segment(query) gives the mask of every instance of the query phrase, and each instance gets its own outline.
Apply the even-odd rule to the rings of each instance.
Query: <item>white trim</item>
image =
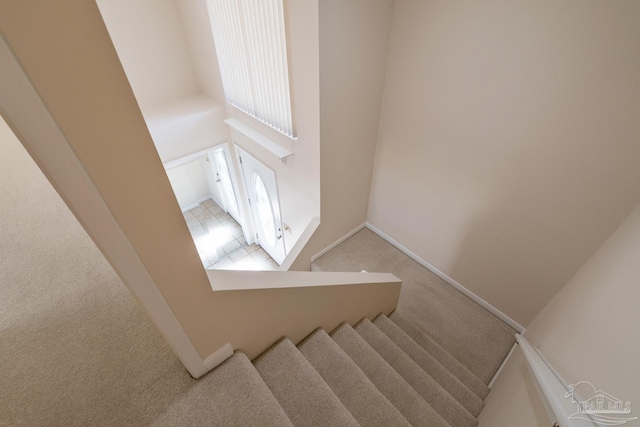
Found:
[[[292,151],[284,147],[280,144],[268,138],[261,133],[237,119],[236,118],[225,119],[225,123],[235,130],[239,132],[258,144],[273,154],[284,164],[286,163],[286,158],[292,155]]]
[[[288,251],[285,259],[281,265],[279,266],[278,270],[283,271],[288,271],[291,267],[319,226],[320,222],[318,218],[312,218],[307,226],[296,242],[293,246],[290,251]]]
[[[237,165],[233,157],[231,145],[227,141],[216,145],[207,152],[209,167],[213,172],[213,166],[215,161],[210,158],[215,155],[215,151],[222,149],[225,157],[231,183],[238,212],[238,218],[236,218],[232,212],[228,210],[226,205],[223,201],[223,191],[217,191],[221,199],[217,200],[211,192],[212,198],[221,208],[238,222],[242,228],[245,239],[248,243],[247,237],[248,233],[247,228],[247,224],[242,205],[243,201],[238,188],[237,176],[236,175]]]
[[[213,195],[210,194],[208,195],[197,199],[197,202],[186,206],[186,207],[180,209],[184,213],[196,207],[197,207],[204,202],[210,199],[214,201],[217,205],[222,206],[213,196]]]
[[[210,199],[218,205],[224,212],[224,205],[222,201],[217,199],[216,198],[212,193]],[[243,225],[241,224],[240,224],[241,226]]]
[[[544,360],[538,350],[533,347],[521,334],[515,334],[516,340],[520,347],[528,364],[529,370],[545,407],[552,422],[559,422],[562,426],[573,427],[584,426],[587,420],[581,419],[573,419],[572,416],[576,411],[576,407],[572,400],[585,401],[578,394],[578,390],[569,390],[566,385],[566,381]],[[574,394],[573,399],[565,398],[565,394],[570,391]],[[601,425],[593,422],[593,426]],[[592,417],[587,414],[583,414],[590,418]]]
[[[245,239],[248,245],[256,243],[254,224],[254,220],[251,208],[248,202],[249,197],[246,188],[246,183],[244,178],[244,174],[242,170],[242,164],[240,161],[240,150],[244,151],[237,143],[233,143],[228,155],[232,156],[233,166],[232,181],[234,185],[234,191],[236,191],[238,207],[241,216],[243,220],[242,228]]]
[[[205,155],[216,147],[223,144],[217,144],[210,147],[190,154],[175,160],[170,161],[163,164],[165,170],[169,170],[182,165],[192,162]]]
[[[517,346],[517,343],[518,342],[514,343],[512,347],[493,376],[491,380],[488,385],[489,388],[492,388],[493,385],[499,375],[503,369],[506,365],[511,356],[515,350]]]
[[[366,223],[363,223],[351,231],[322,250],[316,254],[311,258],[311,262],[313,262],[334,248],[366,227]]]
[[[215,202],[212,195],[210,193],[209,195],[202,197],[198,199],[198,203],[200,204],[210,199],[214,201]]]
[[[525,328],[514,320],[468,289],[423,259],[403,245],[367,221],[365,226],[394,246],[427,269],[431,271],[452,286],[490,312],[520,333],[524,333]]]
[[[211,370],[218,366],[232,356],[234,352],[232,345],[228,343],[213,353],[204,360],[204,364],[208,370]]]
[[[199,206],[200,205],[199,201],[198,203],[191,204],[183,208],[181,208],[182,213],[184,213],[194,208]]]
[[[208,372],[204,362],[180,324],[116,220],[55,121],[3,37],[0,35],[0,83],[0,108],[2,115],[59,194],[131,291],[138,299],[193,377],[197,378]]]

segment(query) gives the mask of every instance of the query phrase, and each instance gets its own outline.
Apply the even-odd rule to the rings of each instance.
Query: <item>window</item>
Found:
[[[292,113],[286,42],[283,0],[209,0],[209,13],[226,99],[228,103],[254,117],[290,137],[294,137],[294,127]]]

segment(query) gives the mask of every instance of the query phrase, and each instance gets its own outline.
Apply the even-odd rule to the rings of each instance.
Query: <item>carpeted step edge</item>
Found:
[[[464,384],[418,344],[398,326],[383,314],[379,314],[372,323],[379,328],[388,337],[405,353],[428,374],[435,380],[450,394],[468,410],[476,418],[484,406],[483,400],[474,393]]]
[[[253,361],[255,368],[280,404],[291,421],[297,427],[310,426],[334,426],[357,427],[358,423],[326,383],[289,339],[283,338]]]
[[[408,356],[379,329],[366,318],[355,325],[354,329],[364,338],[367,343],[383,357],[400,375],[404,379],[450,424],[457,427],[476,427],[478,423],[474,416],[470,413],[439,384]]]
[[[453,356],[449,353],[413,322],[400,314],[396,310],[388,317],[415,341],[437,360],[464,384],[483,400],[488,396],[490,389],[487,385],[467,368]]]
[[[151,424],[155,427],[168,427],[183,425],[232,426],[265,425],[292,427],[294,426],[277,400],[245,354],[237,350],[232,356],[205,376],[194,382],[193,387],[180,399],[176,401],[162,414],[157,417]],[[212,408],[212,411],[194,411],[192,406],[200,401],[202,408]],[[210,404],[213,399],[215,406]]]
[[[348,323],[343,323],[329,334],[345,353],[349,356],[376,387],[398,410],[411,425],[418,426],[443,427],[451,427],[389,364],[388,364]]]
[[[410,427],[409,423],[402,415],[380,392],[353,361],[329,336],[324,330],[318,329],[296,346],[325,381],[361,426],[381,427],[392,426]]]

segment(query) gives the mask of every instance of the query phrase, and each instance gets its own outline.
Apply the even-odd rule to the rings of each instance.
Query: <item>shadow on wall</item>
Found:
[[[457,254],[451,257],[454,261],[449,271],[451,276],[520,323],[526,326],[546,303],[559,291],[626,217],[637,201],[637,197],[628,197],[633,188],[618,193],[619,186],[616,177],[606,178],[594,172],[601,168],[614,170],[628,158],[640,159],[639,149],[622,146],[616,156],[611,155],[610,145],[596,140],[591,146],[582,145],[581,156],[562,156],[557,154],[557,144],[532,144],[520,152],[505,156],[503,161],[518,165],[496,186],[487,209],[470,221],[461,236]],[[635,171],[627,169],[628,181],[633,183]]]
[[[511,3],[495,0],[478,4],[396,1],[369,212],[370,221],[525,327],[640,201],[638,194],[640,147],[637,143],[640,94],[636,89],[640,64],[640,34],[634,18],[638,9],[635,3],[570,2],[563,7],[553,2]]]

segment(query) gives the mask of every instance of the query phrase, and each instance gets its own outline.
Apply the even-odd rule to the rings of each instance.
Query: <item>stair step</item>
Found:
[[[436,342],[425,332],[411,321],[397,312],[394,312],[388,317],[408,335],[444,366],[450,372],[455,376],[477,395],[482,399],[486,398],[490,390],[488,386]]]
[[[340,347],[356,364],[381,393],[391,402],[411,425],[418,426],[445,427],[451,427],[385,360],[384,360],[349,324],[343,323],[330,334],[333,339]]]
[[[405,353],[428,374],[436,381],[452,396],[459,402],[476,418],[484,406],[483,400],[475,394],[432,356],[418,344],[397,325],[383,314],[381,314],[372,322]]]
[[[354,328],[365,340],[374,349],[425,399],[450,425],[458,427],[476,427],[478,423],[474,416],[470,413],[438,383],[418,365],[379,329],[367,319],[363,319]]]
[[[154,427],[185,425],[230,426],[251,426],[264,425],[293,427],[292,423],[278,402],[247,357],[241,352],[236,352],[233,356],[204,377],[194,382],[192,387],[178,400],[174,402],[168,409],[153,422]]]
[[[358,423],[327,384],[289,339],[284,338],[254,360],[254,365],[266,384],[280,404],[291,421],[296,426],[358,426]],[[263,422],[253,425],[268,425]]]
[[[298,344],[298,348],[342,402],[361,426],[411,426],[408,422],[392,404],[388,401],[349,357],[329,336],[324,330],[318,329],[302,342]]]
[[[310,263],[310,271],[315,272],[322,272],[323,270],[322,268],[315,263],[315,261]]]

